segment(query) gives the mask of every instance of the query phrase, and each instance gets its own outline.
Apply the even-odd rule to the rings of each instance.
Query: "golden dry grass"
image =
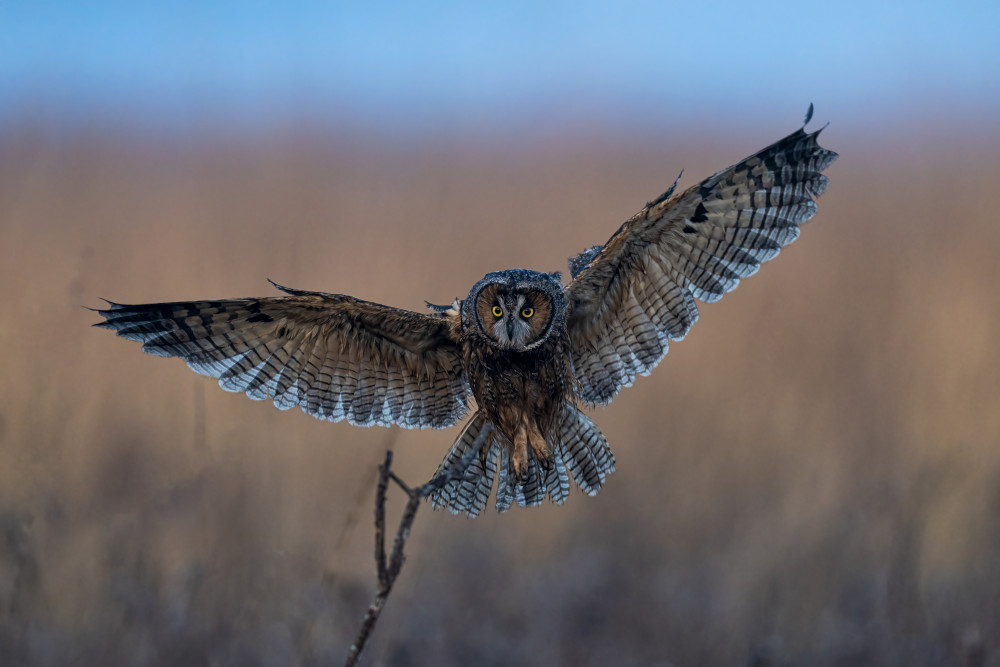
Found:
[[[684,139],[571,131],[552,137],[386,139],[342,136],[314,127],[276,129],[263,137],[204,133],[167,141],[101,128],[58,134],[26,121],[8,128],[0,146],[0,275],[7,299],[0,325],[0,601],[0,664],[324,664],[341,660],[373,589],[370,514],[376,463],[391,443],[401,476],[416,483],[430,476],[457,431],[402,432],[328,424],[225,393],[178,362],[143,356],[137,346],[90,327],[99,296],[131,302],[269,294],[266,276],[291,286],[343,293],[414,309],[461,295],[487,271],[506,268],[564,269],[566,257],[605,239],[628,215],[667,186],[683,165],[687,184],[741,158],[792,128],[717,136],[716,128],[685,128]],[[817,217],[796,244],[719,304],[702,307],[702,319],[653,374],[592,415],[615,449],[619,470],[596,499],[574,493],[566,505],[467,520],[425,509],[418,518],[407,564],[366,657],[374,664],[896,665],[997,664],[1000,658],[1000,279],[995,184],[1000,177],[1000,136],[942,124],[914,133],[862,138],[830,128],[823,143],[841,153]]]

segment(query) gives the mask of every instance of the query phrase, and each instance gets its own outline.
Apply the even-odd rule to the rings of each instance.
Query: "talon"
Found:
[[[527,471],[528,459],[527,444],[528,446],[528,435],[523,425],[515,433],[513,445],[512,462],[516,478],[520,482],[524,480]]]
[[[535,456],[541,464],[543,469],[547,471],[551,469],[554,463],[554,457],[545,439],[541,434],[536,424],[532,422],[529,424],[528,439]]]

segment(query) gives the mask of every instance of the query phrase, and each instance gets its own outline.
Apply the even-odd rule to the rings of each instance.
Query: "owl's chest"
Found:
[[[479,406],[489,421],[503,433],[512,432],[528,418],[544,433],[551,429],[567,397],[567,378],[564,357],[555,350],[548,350],[533,354],[498,354],[492,351],[470,350],[466,358],[468,375],[473,393]]]
[[[564,371],[558,358],[550,354],[498,354],[488,351],[472,351],[466,358],[468,375],[478,399],[477,385],[483,390],[492,392],[494,397],[510,400],[532,393],[542,392],[547,395],[553,395],[561,388]]]

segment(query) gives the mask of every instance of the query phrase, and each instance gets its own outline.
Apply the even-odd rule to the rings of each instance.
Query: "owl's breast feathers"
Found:
[[[550,461],[557,443],[559,418],[567,400],[572,398],[565,359],[564,342],[560,336],[539,348],[525,352],[507,351],[477,344],[462,336],[463,357],[472,392],[480,409],[501,439],[503,446],[509,449],[515,472],[520,476],[524,474],[529,461],[529,447],[537,459],[544,462]]]

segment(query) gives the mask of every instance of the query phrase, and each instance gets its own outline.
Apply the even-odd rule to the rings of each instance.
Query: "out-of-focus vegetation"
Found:
[[[515,267],[564,271],[565,258],[606,238],[685,167],[684,187],[795,129],[776,125],[753,133],[684,127],[675,138],[569,130],[553,138],[385,140],[299,126],[257,136],[207,132],[169,141],[98,128],[57,134],[24,120],[6,128],[0,140],[0,276],[5,292],[0,332],[0,664],[323,665],[343,657],[374,587],[370,516],[376,465],[391,444],[399,473],[414,484],[429,478],[458,430],[403,432],[328,424],[224,392],[177,361],[143,356],[136,345],[90,327],[99,298],[136,302],[270,294],[265,277],[290,286],[336,292],[413,309],[461,295],[487,271]],[[567,504],[469,520],[424,509],[417,520],[406,567],[369,648],[368,664],[509,665],[1000,665],[1000,232],[996,209],[1000,136],[944,123],[930,131],[872,138],[828,130],[822,142],[843,156],[829,171],[831,186],[799,241],[720,303],[702,307],[702,319],[654,372],[592,415],[614,447],[619,469],[597,498],[574,493]]]

